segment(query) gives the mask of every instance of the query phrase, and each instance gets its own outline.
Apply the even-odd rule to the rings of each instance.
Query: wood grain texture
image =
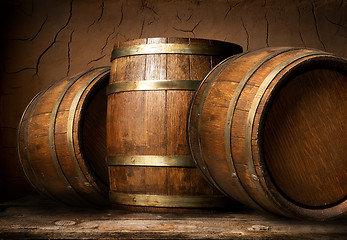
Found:
[[[133,91],[116,93],[108,95],[107,142],[107,155],[142,155],[185,156],[190,155],[186,137],[186,126],[189,107],[194,91],[180,90],[162,90],[158,91]],[[221,194],[204,180],[197,168],[171,167],[116,166],[109,166],[110,180],[110,190],[114,192],[170,196],[209,196]],[[112,71],[110,84],[121,82],[155,80],[183,80],[200,81],[213,66],[219,58],[210,56],[170,53],[172,54],[158,54],[127,56],[112,60]],[[142,44],[176,43],[183,44],[208,44],[212,46],[216,41],[181,38],[151,38],[130,41],[116,44],[114,48]],[[120,208],[141,211],[151,211],[174,212],[192,211],[199,212],[199,206],[193,207],[197,210],[182,208],[156,208],[153,204],[148,203],[143,206],[117,206]]]
[[[286,216],[322,220],[345,214],[347,207],[347,189],[346,134],[345,126],[346,110],[346,71],[347,65],[346,60],[327,53],[308,49],[288,48],[267,48],[247,53],[237,58],[226,61],[209,74],[198,91],[191,108],[189,127],[189,140],[194,157],[202,171],[208,177],[214,179],[215,184],[230,196],[250,206]],[[221,172],[221,168],[228,170]]]
[[[100,68],[86,71],[80,74],[62,79],[37,95],[28,106],[22,118],[18,134],[18,148],[21,162],[24,172],[31,183],[38,191],[52,198],[71,205],[89,205],[96,204],[105,206],[108,202],[107,198],[108,184],[107,167],[105,162],[106,150],[105,138],[106,130],[106,102],[105,91],[109,76],[109,68]]]
[[[75,1],[47,0],[32,0],[28,1],[17,0],[13,1],[1,1],[1,46],[0,91],[0,193],[0,200],[12,199],[32,191],[20,169],[16,148],[16,133],[21,115],[29,101],[40,91],[59,79],[91,68],[110,65],[110,57],[114,42],[149,37],[193,37],[234,42],[240,45],[246,50],[253,50],[269,46],[300,46],[324,50],[343,57],[347,57],[346,33],[347,21],[344,16],[347,9],[346,1],[338,0],[319,0],[289,1],[285,0],[269,1],[250,0],[246,1],[233,0],[223,1],[212,1],[208,0],[190,1],[173,0],[169,1],[147,0],[107,1],[101,0]],[[20,193],[14,189],[24,189]]]
[[[346,119],[347,113],[347,98],[346,94],[347,84],[345,73],[332,70],[328,68],[324,69],[318,69],[303,72],[294,77],[278,94],[269,110],[264,131],[264,152],[269,172],[280,189],[288,196],[296,202],[309,206],[324,207],[340,201],[346,197],[347,189],[347,163],[346,159],[347,153]]]
[[[243,208],[237,210],[208,214],[178,214],[156,213],[145,213],[122,211],[111,208],[104,209],[70,208],[54,202],[47,201],[39,196],[27,196],[16,201],[1,203],[0,207],[7,210],[0,211],[0,238],[5,239],[122,239],[194,239],[198,240],[207,239],[226,239],[258,240],[269,239],[294,240],[298,239],[311,240],[315,239],[326,240],[345,240],[347,217],[327,222],[321,223],[288,219],[258,212],[251,209]]]

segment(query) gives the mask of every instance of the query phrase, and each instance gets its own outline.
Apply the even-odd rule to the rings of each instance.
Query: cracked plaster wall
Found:
[[[81,0],[6,0],[1,2],[2,20],[1,53],[0,114],[0,200],[9,199],[32,192],[19,167],[16,150],[16,131],[22,112],[31,99],[39,92],[54,82],[70,74],[74,74],[93,67],[109,65],[110,56],[114,42],[145,37],[194,37],[229,41],[242,45],[245,51],[270,46],[300,46],[319,49],[334,53],[339,56],[347,57],[347,14],[347,1],[341,0],[220,0],[213,1],[209,0]]]

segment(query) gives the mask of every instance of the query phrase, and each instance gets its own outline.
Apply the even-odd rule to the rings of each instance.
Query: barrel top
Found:
[[[214,40],[191,38],[144,38],[142,39],[138,39],[122,42],[117,42],[114,46],[113,53],[112,51],[111,61],[115,60],[114,59],[126,56],[138,55],[157,54],[185,54],[208,55],[226,57],[242,52],[242,47],[234,43],[226,42],[222,41]]]
[[[223,45],[232,46],[236,48],[242,48],[241,46],[235,43],[228,42],[219,40],[206,39],[200,38],[188,38],[168,37],[167,38],[161,37],[155,37],[151,38],[148,38],[134,39],[126,41],[120,41],[115,43],[114,45],[114,49],[125,46],[128,46],[142,44],[166,43],[178,43],[199,44],[204,44],[219,45]]]

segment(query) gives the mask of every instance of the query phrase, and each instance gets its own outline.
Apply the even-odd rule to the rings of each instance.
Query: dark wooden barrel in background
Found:
[[[37,191],[47,196],[70,205],[108,205],[108,171],[105,159],[106,153],[106,87],[109,81],[110,67],[102,67],[89,70],[74,76],[64,78],[40,93],[30,102],[23,114],[18,130],[18,150],[20,162],[27,178]]]
[[[224,58],[243,51],[240,46],[230,43],[198,39],[170,38],[149,38],[117,43],[112,54],[110,84],[107,89],[108,97],[107,126],[107,158],[109,167],[110,187],[110,201],[119,208],[138,211],[176,212],[197,211],[201,209],[225,206],[226,198],[212,186],[207,183],[197,168],[190,155],[186,137],[187,117],[190,103],[196,89],[205,75],[210,71],[213,66]]]
[[[242,54],[229,58],[209,73],[198,90],[192,104],[188,128],[190,146],[193,156],[202,172],[217,186],[230,196],[245,204],[254,208],[292,217],[320,220],[332,218],[346,213],[347,205],[347,148],[346,144],[347,88],[347,60],[316,50],[292,48],[267,48]]]

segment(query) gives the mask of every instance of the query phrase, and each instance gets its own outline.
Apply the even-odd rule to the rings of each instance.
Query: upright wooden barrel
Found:
[[[291,217],[321,220],[332,218],[346,213],[347,205],[347,148],[346,144],[347,88],[347,61],[322,51],[298,48],[267,48],[238,55],[227,59],[208,74],[195,95],[189,117],[189,143],[193,156],[202,172],[217,186],[234,199],[252,207]]]
[[[107,89],[108,99],[107,124],[107,159],[109,167],[110,187],[110,201],[120,208],[137,211],[178,212],[183,212],[224,206],[226,199],[219,191],[206,182],[191,158],[186,138],[186,127],[189,105],[196,89],[205,75],[209,72],[214,65],[226,57],[242,51],[240,46],[229,43],[197,39],[171,38],[149,38],[117,43],[115,47],[112,56],[110,83]]]
[[[107,165],[105,160],[106,152],[106,89],[109,79],[110,67],[103,67],[89,70],[74,76],[64,78],[52,85],[32,99],[23,114],[18,130],[18,152],[21,165],[28,179],[37,191],[56,200],[72,205],[108,205],[108,178]]]

